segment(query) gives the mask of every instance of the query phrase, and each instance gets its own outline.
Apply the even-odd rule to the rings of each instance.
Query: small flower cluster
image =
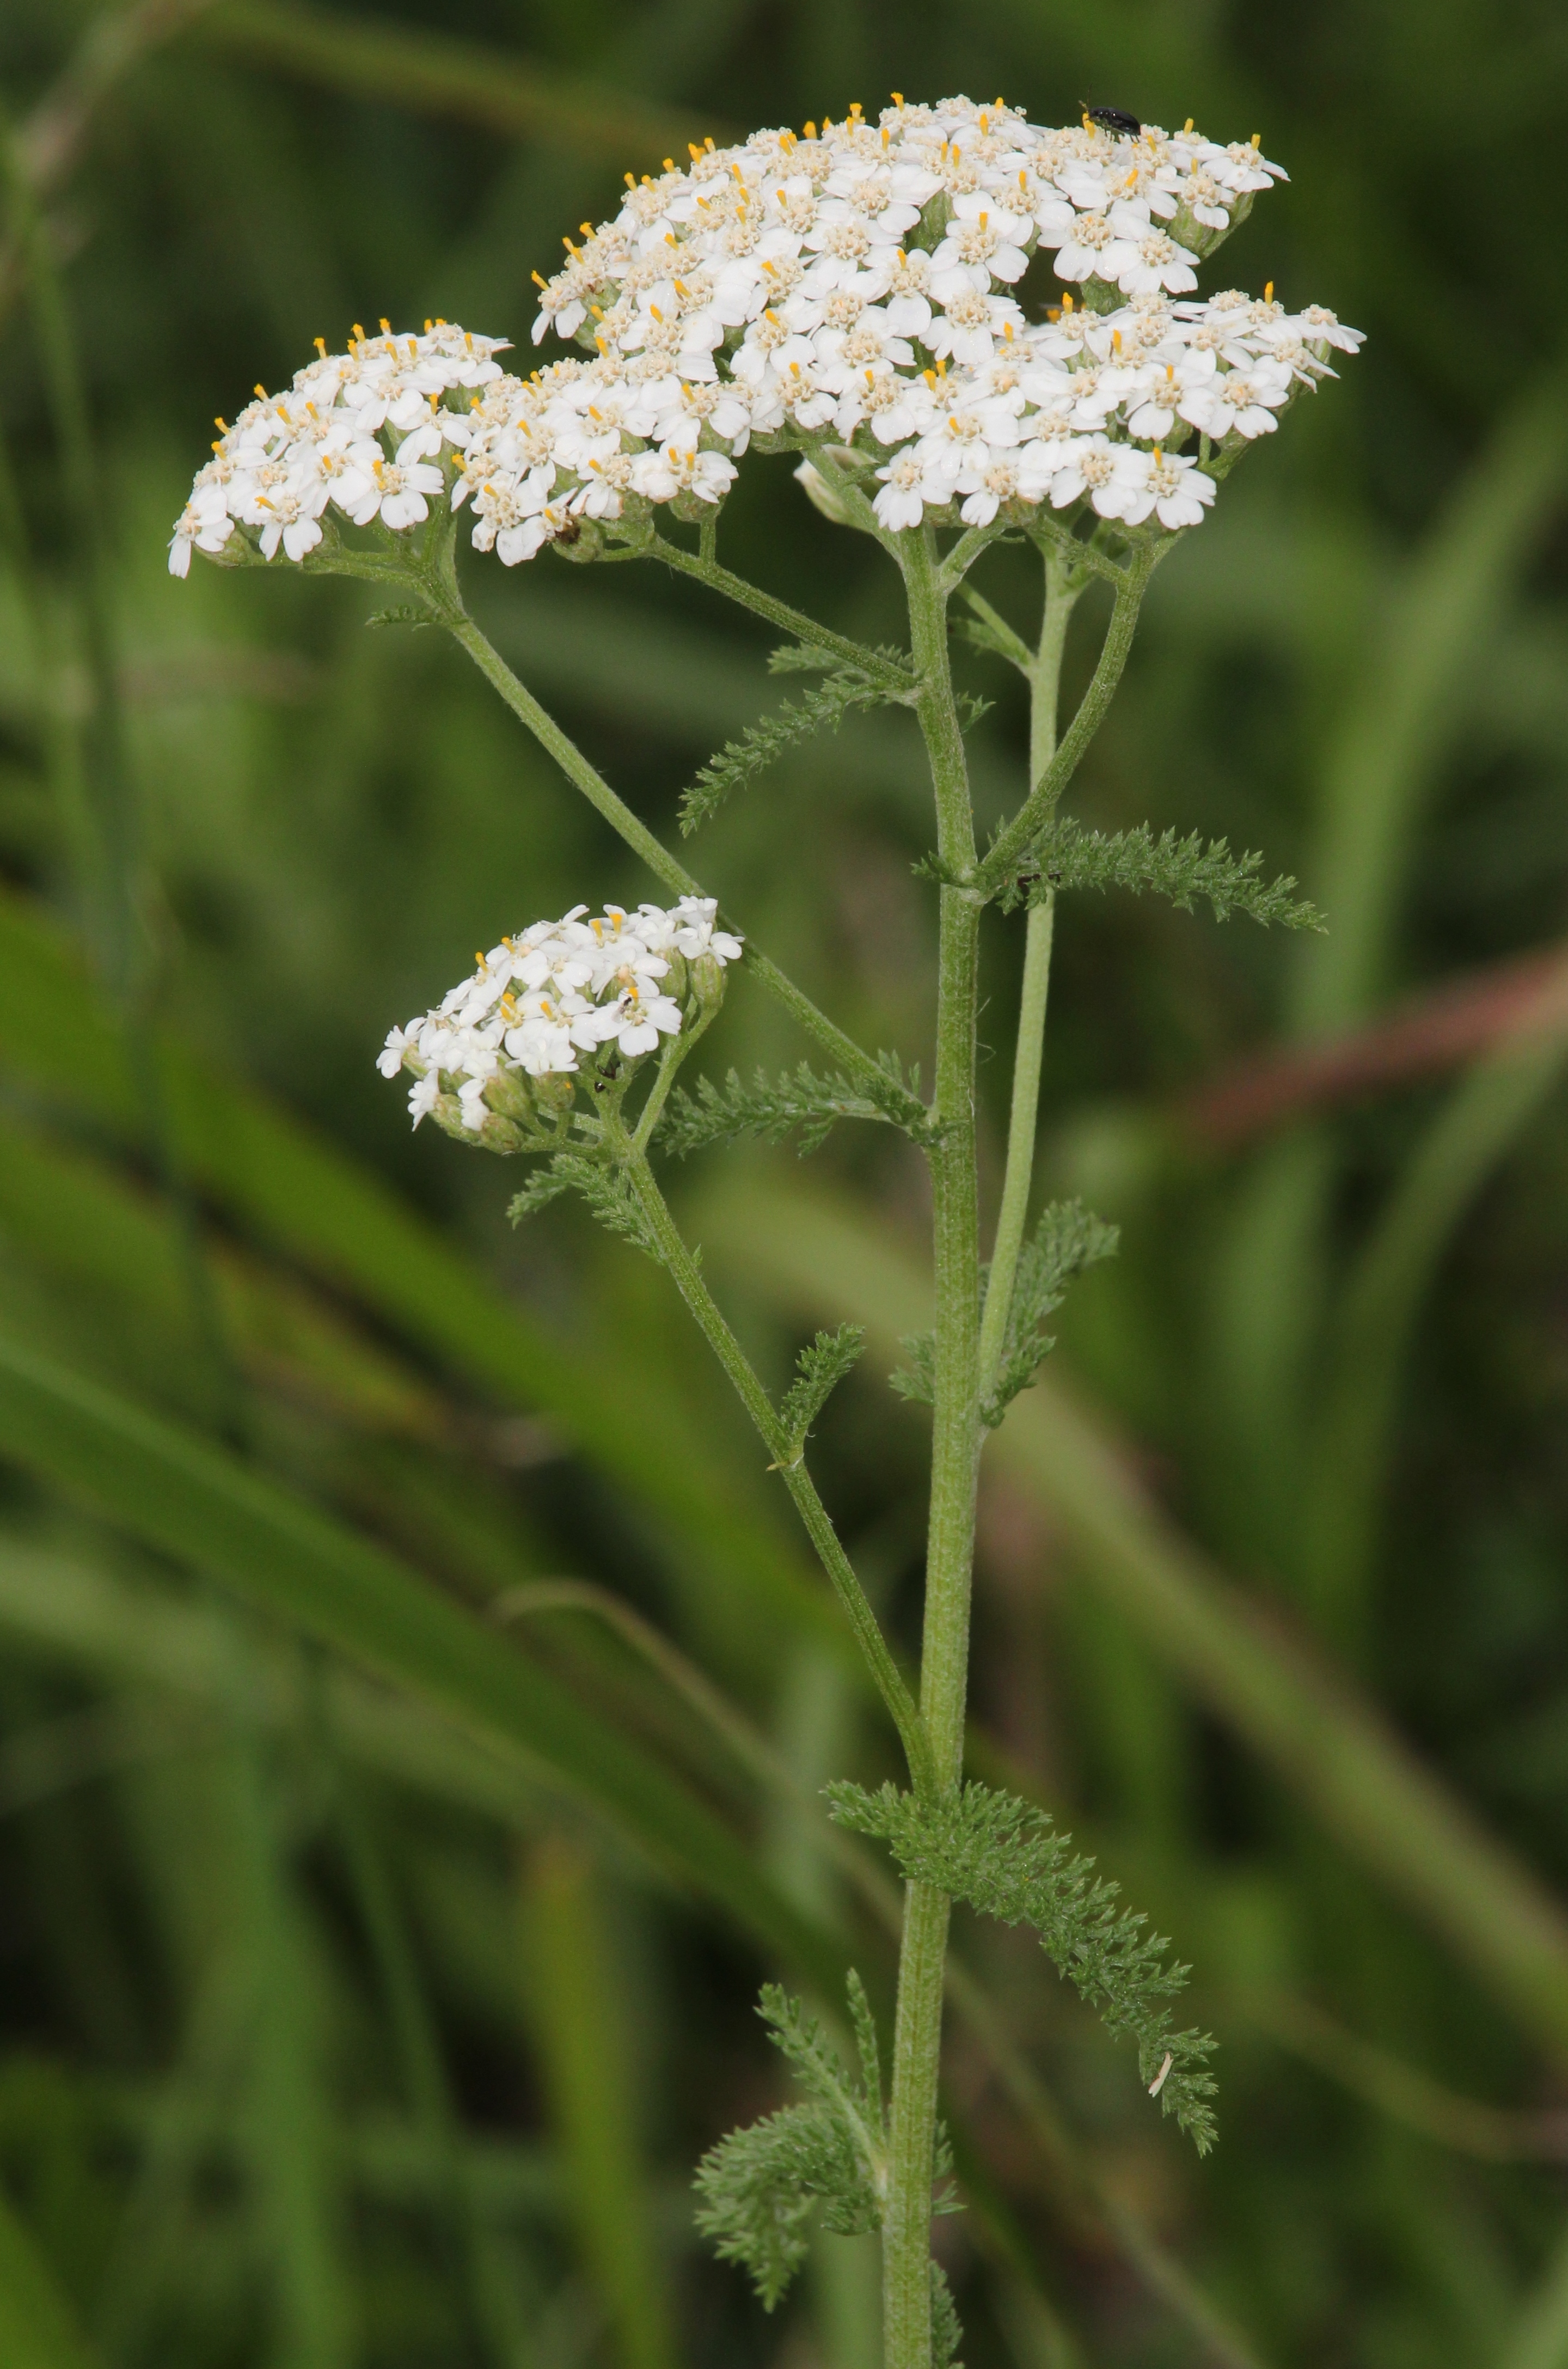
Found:
[[[296,373],[290,392],[271,396],[261,387],[231,426],[221,418],[212,459],[200,471],[169,546],[169,571],[188,575],[192,546],[215,555],[227,545],[236,524],[254,530],[263,556],[303,560],[322,540],[321,518],[330,502],[359,526],[377,521],[394,532],[405,531],[428,518],[430,499],[445,498],[448,479],[439,464],[445,447],[466,441],[469,413],[444,407],[443,397],[474,398],[502,373],[493,355],[508,342],[476,336],[447,323],[427,323],[424,335],[394,335],[384,320],[375,338],[356,328],[346,354],[329,354],[319,338],[317,360]]]
[[[592,919],[580,905],[558,921],[542,921],[476,957],[475,974],[450,990],[438,1008],[389,1033],[376,1066],[389,1079],[406,1070],[415,1077],[408,1102],[415,1127],[431,1114],[450,1131],[478,1136],[497,1149],[517,1149],[516,1130],[568,1110],[580,1055],[601,1070],[612,1060],[618,1070],[647,1055],[722,992],[722,970],[742,955],[742,939],[716,926],[715,900],[688,896],[669,909],[643,903],[634,914],[612,905]]]

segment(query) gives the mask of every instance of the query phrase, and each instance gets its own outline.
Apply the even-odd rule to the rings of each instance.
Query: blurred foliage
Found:
[[[1186,2362],[1568,2364],[1568,612],[1564,612],[1561,242],[1544,172],[1568,97],[1560,12],[1413,0],[1249,14],[1158,1],[461,0],[327,13],[280,0],[11,1],[0,23],[0,94],[16,137],[0,253],[0,2358],[19,2369],[873,2368],[877,2357],[874,2240],[823,2237],[795,2302],[765,2320],[693,2240],[692,2169],[784,2095],[750,2007],[776,1967],[833,2013],[851,1954],[887,2008],[886,1877],[822,1814],[831,1777],[892,1767],[834,1615],[664,1278],[560,1209],[511,1236],[508,1177],[425,1131],[412,1138],[371,1056],[478,943],[636,876],[457,654],[429,635],[367,630],[357,588],[164,573],[165,539],[215,414],[352,322],[430,312],[527,341],[532,273],[618,186],[691,133],[879,104],[884,88],[1001,90],[1038,120],[1085,97],[1262,133],[1294,176],[1246,224],[1226,269],[1370,333],[1366,354],[1293,416],[1162,572],[1111,722],[1073,793],[1087,827],[1212,835],[1290,872],[1329,923],[1325,938],[1190,918],[1114,892],[1063,899],[1041,1150],[1046,1192],[1083,1196],[1122,1230],[1121,1258],[1080,1288],[1047,1387],[1024,1394],[989,1452],[972,1767],[1047,1804],[1139,1898],[1196,1966],[1194,2012],[1220,2036],[1220,2144],[1199,2166],[1024,1938],[961,1921],[949,2120],[967,2211],[939,2225],[972,2369]],[[709,1150],[673,1175],[708,1263],[764,1369],[781,1385],[817,1324],[867,1327],[872,1350],[818,1424],[813,1453],[835,1510],[906,1648],[919,1598],[922,1418],[882,1385],[921,1321],[919,1158],[890,1129],[841,1129],[803,1173],[786,1150]],[[698,844],[704,876],[865,1044],[930,1061],[931,838],[907,718],[852,715],[727,806]],[[773,705],[768,639],[681,582],[469,567],[485,629],[639,810],[668,835],[704,761]],[[897,638],[896,598],[876,555],[832,532],[786,468],[749,468],[724,521],[730,564],[871,643]],[[966,687],[998,703],[974,739],[988,819],[1011,794],[1024,720],[983,655]],[[798,1060],[776,1010],[741,988],[706,1067]],[[1025,623],[1036,596],[1022,553],[1000,550],[984,590]],[[997,921],[990,994],[1005,1046],[1021,923]],[[1093,662],[1093,602],[1075,625],[1070,672]]]

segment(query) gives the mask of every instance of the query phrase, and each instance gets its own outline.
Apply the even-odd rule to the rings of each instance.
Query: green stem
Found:
[[[979,1372],[979,1258],[975,1093],[979,900],[971,890],[948,884],[941,891],[934,1108],[941,1133],[929,1150],[933,1189],[933,1259],[936,1296],[934,1420],[921,1662],[921,1713],[944,1790],[961,1779],[977,1477],[980,1437]],[[888,2191],[883,2229],[884,2331],[887,2369],[931,2369],[930,2226],[948,1897],[935,1887],[911,1883],[907,1888],[895,2031]],[[936,795],[939,855],[949,883],[972,872],[976,850],[966,760],[947,658],[946,598],[933,533],[902,536],[900,552],[920,689],[916,706]]]
[[[471,618],[462,612],[443,618],[450,632],[513,712],[576,787],[669,891],[679,897],[703,894],[700,884],[614,791],[503,659]]]
[[[1070,727],[1013,821],[1003,829],[973,877],[972,886],[984,898],[994,897],[1054,813],[1061,795],[1104,717],[1117,687],[1132,643],[1144,590],[1164,546],[1150,544],[1135,552],[1127,566],[1125,580],[1117,587],[1114,609],[1095,672]]]
[[[1032,1179],[1054,927],[1054,893],[1049,892],[1028,914],[1004,1178],[981,1326],[979,1358],[982,1396],[990,1395],[1002,1360],[1024,1232]],[[1043,779],[1055,753],[1059,676],[1068,624],[1082,585],[1066,556],[1053,550],[1047,553],[1045,605],[1039,641],[1024,670],[1031,692],[1030,781]]]
[[[464,609],[453,588],[416,586],[428,599],[437,618],[453,635],[505,702],[574,784],[667,889],[678,896],[703,896],[702,886],[625,804],[504,660]],[[876,1062],[827,1016],[760,948],[747,941],[747,969],[852,1077],[887,1095],[887,1076]]]
[[[766,1391],[703,1278],[697,1262],[683,1241],[644,1155],[628,1157],[625,1168],[663,1261],[773,1457],[840,1601],[885,1703],[899,1733],[916,1790],[929,1794],[933,1786],[933,1758],[921,1715],[895,1664],[878,1622],[802,1459],[789,1461],[790,1448]]]
[[[754,586],[704,554],[693,554],[656,534],[640,555],[660,560],[677,571],[691,576],[807,645],[818,647],[845,665],[892,689],[909,690],[912,680],[908,670],[868,647],[840,635],[807,615]]]
[[[717,1005],[710,1001],[693,1021],[683,1024],[679,1032],[666,1041],[652,1086],[638,1115],[630,1147],[633,1157],[645,1156],[679,1070],[716,1014]]]
[[[985,1297],[979,1347],[981,1390],[987,1398],[994,1388],[1002,1360],[1026,1220],[1031,1186],[1054,928],[1054,894],[1048,891],[1044,901],[1028,912],[1004,1178]]]

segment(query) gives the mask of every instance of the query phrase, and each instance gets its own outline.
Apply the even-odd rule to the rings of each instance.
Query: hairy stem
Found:
[[[628,807],[503,659],[463,607],[453,581],[426,590],[436,614],[513,712],[574,784],[667,889],[677,896],[704,895],[701,885]],[[749,941],[746,965],[750,973],[850,1075],[886,1093],[886,1076],[876,1061],[826,1015],[764,953]]]
[[[1054,930],[1054,894],[1028,914],[1004,1177],[981,1327],[979,1359],[982,1395],[992,1391],[1002,1359],[1026,1221],[1032,1176]],[[1059,676],[1067,627],[1082,582],[1065,555],[1051,550],[1047,554],[1045,606],[1039,642],[1025,670],[1031,695],[1029,779],[1042,781],[1055,753]]]
[[[979,901],[971,891],[949,884],[940,890],[939,986],[934,1107],[941,1131],[929,1151],[933,1188],[933,1257],[936,1294],[934,1421],[920,1700],[941,1786],[951,1789],[961,1777],[979,1443],[979,1253],[975,1102]],[[907,1888],[895,2031],[889,2180],[883,2235],[884,2327],[886,2369],[931,2369],[930,2226],[948,1897],[935,1887],[911,1883]],[[900,537],[913,651],[921,683],[916,708],[933,778],[941,862],[950,883],[973,870],[975,848],[966,761],[947,658],[946,599],[933,533]]]
[[[838,1597],[884,1701],[898,1731],[916,1791],[930,1792],[933,1783],[933,1761],[921,1717],[894,1662],[876,1616],[802,1459],[789,1460],[790,1448],[765,1390],[704,1280],[695,1258],[686,1246],[644,1154],[630,1156],[625,1168],[666,1266],[773,1457]]]
[[[911,679],[909,671],[876,650],[840,635],[733,573],[704,553],[695,555],[657,534],[640,553],[695,578],[808,646],[815,647],[890,689],[909,690]]]
[[[984,898],[994,897],[1052,816],[1061,795],[1104,717],[1117,687],[1131,646],[1145,589],[1164,545],[1150,544],[1134,552],[1116,592],[1114,609],[1095,672],[1070,725],[1016,815],[1000,834],[974,876],[973,886]]]

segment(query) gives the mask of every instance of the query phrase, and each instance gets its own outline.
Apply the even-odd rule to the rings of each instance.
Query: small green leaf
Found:
[[[780,1407],[780,1421],[789,1443],[791,1463],[799,1458],[811,1427],[833,1389],[850,1372],[864,1352],[864,1334],[863,1327],[847,1322],[832,1333],[818,1331],[814,1341],[799,1355],[797,1378],[786,1393]]]
[[[1285,875],[1269,883],[1258,877],[1263,858],[1256,852],[1235,857],[1223,839],[1206,843],[1198,832],[1181,839],[1170,829],[1156,839],[1149,824],[1108,836],[1070,818],[1059,818],[1033,850],[1030,866],[1001,898],[1005,910],[1024,901],[1036,905],[1055,890],[1121,888],[1134,894],[1153,893],[1189,911],[1197,897],[1207,898],[1219,921],[1239,911],[1262,924],[1322,932],[1326,925],[1311,903],[1295,898],[1296,879]]]
[[[929,1138],[928,1116],[916,1091],[918,1072],[907,1082],[895,1055],[877,1056],[887,1086],[860,1093],[841,1074],[818,1078],[803,1060],[795,1071],[772,1079],[759,1067],[750,1086],[731,1069],[722,1086],[706,1078],[699,1079],[694,1094],[677,1089],[660,1126],[659,1141],[673,1156],[683,1157],[716,1142],[733,1142],[751,1134],[775,1143],[798,1127],[801,1157],[818,1150],[835,1122],[850,1118],[898,1126],[918,1140]]]
[[[1197,2030],[1173,2031],[1163,2000],[1185,1988],[1189,1969],[1167,1962],[1168,1940],[1147,1931],[1144,1916],[1117,1906],[1119,1886],[1093,1876],[1093,1860],[1076,1855],[1045,1812],[974,1781],[931,1803],[886,1784],[875,1795],[845,1781],[827,1788],[836,1823],[887,1843],[907,1879],[930,1883],[1004,1923],[1031,1925],[1047,1954],[1115,2036],[1129,2032],[1138,2044],[1140,2077],[1205,2154],[1218,2134],[1211,2105],[1215,2084],[1204,2066],[1216,2043]]]
[[[726,2138],[704,2157],[697,2172],[698,2226],[715,2243],[719,2259],[737,2261],[749,2271],[766,2310],[773,2310],[807,2252],[809,2221],[819,2206],[824,2227],[837,2235],[864,2234],[880,2226],[887,2172],[887,2143],[876,2034],[864,1988],[852,1971],[848,1995],[863,2069],[858,2082],[845,2072],[816,2021],[776,1986],[764,1987],[759,2010],[807,2095],[807,2103],[790,2106]]]
[[[998,1377],[982,1407],[982,1419],[988,1427],[998,1425],[1013,1399],[1029,1384],[1055,1344],[1044,1329],[1045,1322],[1061,1303],[1069,1284],[1090,1265],[1116,1253],[1119,1230],[1098,1219],[1079,1201],[1049,1204],[1042,1213],[1032,1239],[1024,1243],[1018,1264]]]
[[[727,742],[698,774],[681,798],[681,835],[689,835],[708,820],[735,792],[744,787],[795,746],[822,729],[837,730],[853,709],[899,703],[907,693],[841,669],[743,731],[738,739]]]
[[[901,1344],[909,1359],[908,1365],[896,1369],[889,1377],[890,1386],[897,1394],[914,1403],[935,1405],[935,1339],[933,1331],[927,1331],[918,1334],[905,1337]]]

